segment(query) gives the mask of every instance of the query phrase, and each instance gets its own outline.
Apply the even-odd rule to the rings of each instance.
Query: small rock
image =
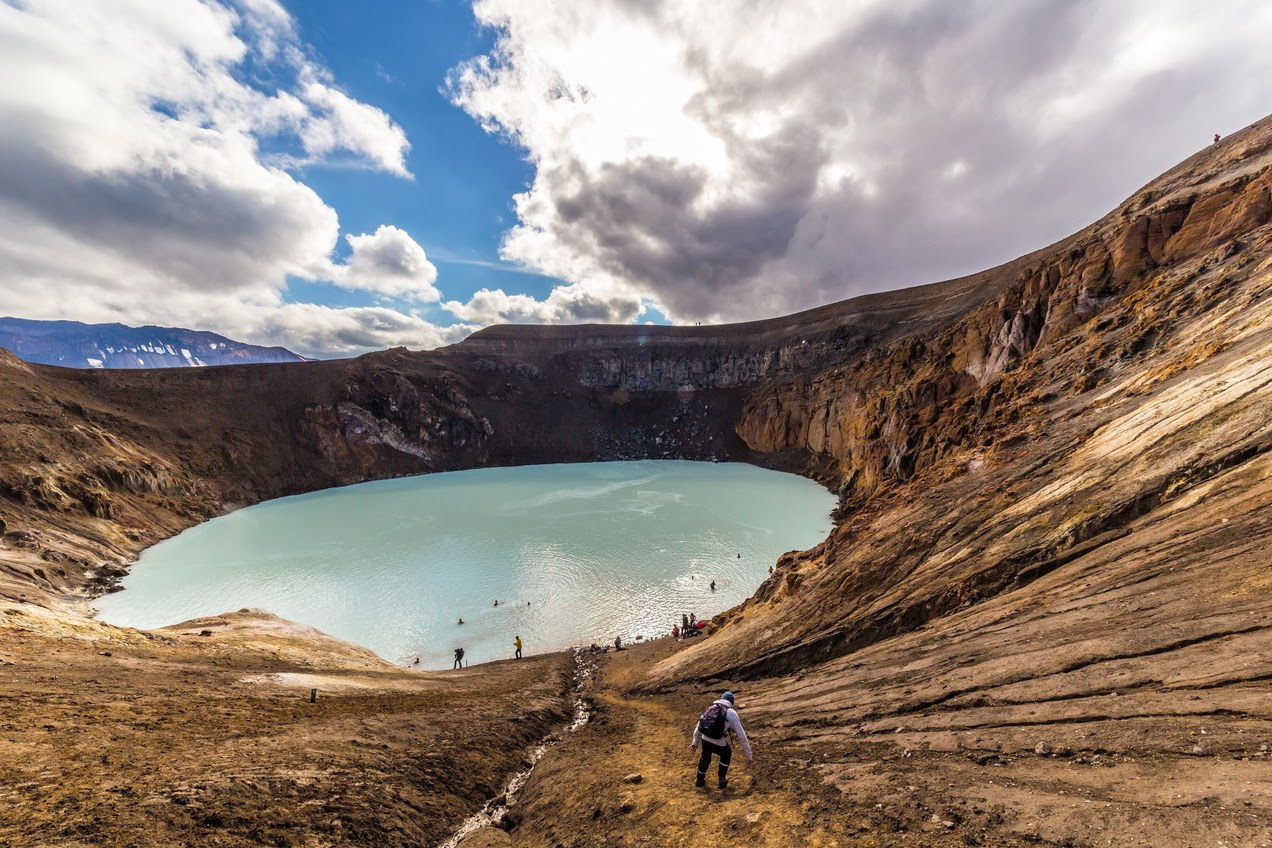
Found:
[[[623,778],[624,782],[630,784],[640,784],[643,780],[643,775],[639,773],[632,773],[627,775]]]
[[[212,631],[208,629],[203,629],[198,635],[201,637],[209,637],[213,635]]]
[[[1035,754],[1042,756],[1048,755],[1052,753],[1052,749],[1050,745],[1044,741],[1039,741],[1034,750]]]
[[[1200,745],[1194,744],[1190,750],[1190,753],[1195,756],[1206,756],[1210,753],[1208,750]]]
[[[459,843],[460,848],[498,848],[502,846],[509,846],[513,844],[507,833],[495,827],[483,827],[475,830],[466,835]]]
[[[100,651],[99,655],[108,657],[112,656],[112,652],[110,651]]]

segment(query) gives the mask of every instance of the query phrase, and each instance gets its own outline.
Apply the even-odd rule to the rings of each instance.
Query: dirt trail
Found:
[[[1181,714],[1123,721],[1084,714],[1082,703],[1067,713],[1042,702],[1032,723],[989,715],[964,729],[957,708],[917,713],[881,675],[887,661],[912,645],[884,646],[873,656],[809,671],[807,682],[800,675],[756,681],[680,687],[654,694],[639,692],[651,668],[684,646],[664,639],[608,657],[595,682],[596,711],[591,725],[543,758],[507,819],[508,833],[489,834],[468,844],[561,848],[605,845],[683,848],[723,841],[752,846],[1098,846],[1269,848],[1272,844],[1272,761],[1267,749],[1272,723],[1257,702],[1266,690],[1255,688],[1244,712],[1215,713],[1204,704],[1190,717],[1186,700],[1173,705]],[[733,690],[758,759],[752,771],[737,748],[729,790],[714,789],[714,768],[705,790],[692,787],[696,757],[686,749],[694,718],[726,685]],[[825,713],[836,698],[849,710],[852,700],[893,714],[864,723]],[[853,679],[866,688],[848,693],[844,681]],[[1034,751],[1036,737],[1051,740],[1043,751]],[[903,678],[915,682],[913,667]]]
[[[729,789],[716,789],[714,764],[705,790],[693,787],[697,755],[687,750],[694,719],[719,690],[684,690],[664,695],[638,695],[630,692],[653,662],[680,647],[667,639],[609,656],[595,683],[596,709],[590,726],[546,757],[524,789],[521,802],[510,817],[512,844],[530,846],[646,845],[685,848],[723,839],[748,846],[843,846],[840,836],[869,826],[852,812],[831,809],[833,795],[817,787],[800,786],[786,775],[781,754],[765,742],[763,730],[752,736],[758,753],[755,770],[748,767],[740,751],[735,755]],[[743,694],[738,701],[746,725],[746,698]]]

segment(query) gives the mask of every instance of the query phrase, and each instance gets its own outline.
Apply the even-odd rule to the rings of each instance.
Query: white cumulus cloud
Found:
[[[462,321],[477,325],[504,323],[631,323],[644,312],[644,304],[639,295],[623,289],[604,289],[595,286],[572,285],[555,287],[545,299],[539,300],[528,294],[509,294],[501,289],[480,289],[466,301],[447,301],[442,306]]]
[[[340,229],[336,212],[290,170],[299,164],[378,169],[408,179],[406,134],[383,110],[348,97],[299,41],[291,16],[276,0],[111,0],[34,0],[0,5],[0,234],[0,315],[138,323],[198,324],[246,341],[294,345],[303,353],[331,354],[391,344],[433,345],[454,332],[387,308],[339,309],[283,302],[289,276],[422,301],[437,300],[436,270],[405,231],[389,226],[349,239],[352,252],[345,264],[332,264]]]
[[[404,231],[392,225],[381,225],[374,234],[350,235],[345,236],[353,252],[345,264],[334,267],[331,278],[340,285],[352,289],[362,289],[396,297],[405,297],[419,301],[437,301],[440,296],[433,284],[437,278],[437,269],[427,258],[424,250]]]

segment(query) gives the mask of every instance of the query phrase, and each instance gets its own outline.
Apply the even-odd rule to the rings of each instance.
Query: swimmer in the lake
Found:
[[[464,623],[464,621],[461,616],[461,618],[458,619],[458,625],[463,625]]]
[[[493,606],[495,607],[499,606],[499,601],[496,599],[494,602]]]
[[[710,590],[714,592],[716,589],[716,583],[713,579],[710,584]]]

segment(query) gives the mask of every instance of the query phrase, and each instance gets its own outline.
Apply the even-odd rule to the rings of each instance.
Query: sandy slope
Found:
[[[383,662],[365,650],[262,613],[235,613],[144,633],[32,608],[0,605],[0,840],[5,846],[215,846],[434,845],[501,787],[529,749],[569,715],[570,660],[562,654],[445,673],[406,671]],[[320,690],[316,703],[308,702],[312,686]]]

